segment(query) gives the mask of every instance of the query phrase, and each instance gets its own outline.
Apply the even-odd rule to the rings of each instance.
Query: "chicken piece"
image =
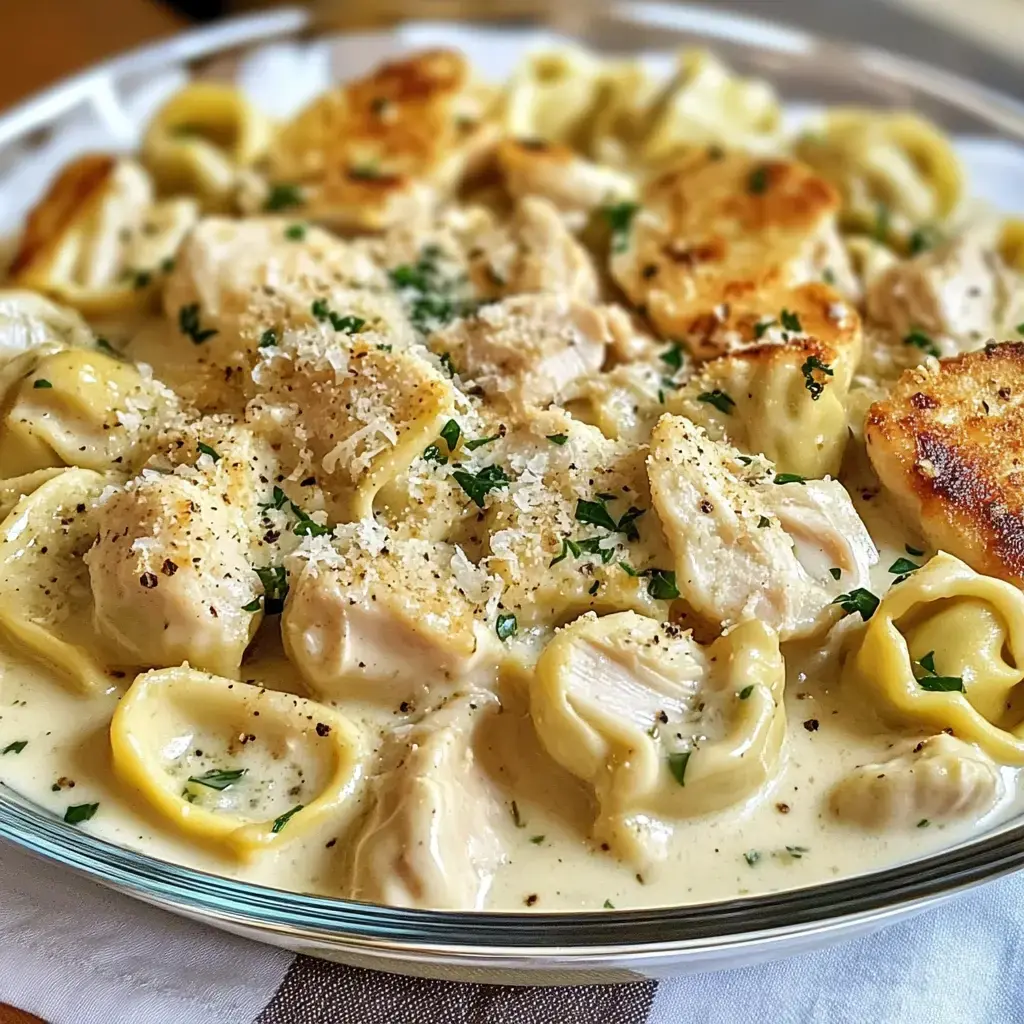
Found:
[[[11,283],[45,293],[91,316],[112,315],[144,311],[155,303],[161,283],[185,234],[196,220],[198,209],[193,199],[154,200],[152,183],[144,170],[132,161],[94,154],[80,157],[64,168],[29,217],[9,272]]]
[[[259,604],[260,582],[252,566],[258,503],[263,497],[258,480],[272,477],[270,453],[242,428],[223,428],[211,420],[197,424],[168,444],[170,457],[155,457],[148,470],[108,496],[98,510],[99,537],[86,556],[95,606],[94,627],[131,664],[147,667],[172,667],[187,661],[192,667],[237,679],[242,656],[262,616],[249,606]]]
[[[772,317],[734,306],[727,312],[720,333],[705,338],[697,354],[724,349],[728,354],[709,360],[681,390],[668,392],[664,407],[703,426],[714,440],[727,439],[742,450],[764,454],[780,471],[815,478],[838,473],[849,434],[845,401],[861,351],[861,324],[856,311],[827,286],[815,283],[758,297],[760,309],[770,304],[776,312]]]
[[[589,613],[559,631],[540,657],[530,690],[530,712],[545,748],[562,766],[592,786],[600,808],[593,835],[642,871],[665,855],[673,820],[705,814],[745,801],[774,776],[786,733],[783,706],[784,666],[776,634],[762,623],[748,620],[706,648],[695,642],[692,633],[627,611],[599,618]]]
[[[393,537],[371,520],[344,527],[333,544],[323,538],[309,538],[288,560],[291,584],[281,625],[286,653],[315,693],[329,700],[370,699],[392,708],[405,699],[417,703],[424,693],[465,679],[477,668],[501,656],[493,624],[501,583],[473,565],[459,548],[442,543]]]
[[[451,381],[431,363],[421,348],[391,349],[386,336],[369,330],[353,335],[324,327],[320,331],[289,332],[276,345],[260,349],[261,360],[252,373],[258,393],[246,410],[247,422],[280,451],[282,463],[290,480],[314,479],[333,519],[356,521],[371,517],[376,492],[408,468],[438,435],[442,425],[455,413],[456,395]]]
[[[574,382],[598,372],[612,337],[606,309],[574,302],[564,295],[517,296],[481,307],[475,316],[462,319],[432,337],[431,346],[436,353],[447,353],[461,378],[482,389],[483,397],[501,410],[521,414],[530,409],[543,408],[560,399]]]
[[[883,762],[859,766],[842,779],[832,791],[830,801],[832,812],[842,820],[871,832],[881,832],[967,820],[977,822],[988,814],[1004,797],[1004,785],[996,763],[975,746],[944,733],[922,740],[910,751]]]
[[[472,737],[485,719],[501,710],[495,697],[489,693],[472,693],[447,704],[395,738],[394,765],[371,783],[373,804],[367,820],[354,842],[346,895],[350,898],[395,906],[458,910],[482,910],[495,873],[506,857],[497,824],[502,807],[476,760]]]
[[[978,349],[989,340],[1016,334],[1016,326],[1024,317],[1024,278],[1004,265],[999,256],[993,230],[973,229],[917,256],[890,267],[871,284],[866,297],[867,318],[875,329],[870,332],[864,370],[877,377],[894,377],[905,368],[922,363],[928,355],[946,357]]]
[[[835,223],[840,199],[832,186],[797,162],[763,159],[740,153],[722,155],[703,151],[689,155],[672,170],[649,183],[641,196],[641,206],[620,206],[613,222],[610,265],[612,276],[634,305],[643,308],[662,337],[685,340],[706,334],[706,323],[730,305],[759,292],[819,280],[827,273],[841,292],[856,293],[856,285]]]
[[[360,231],[385,229],[422,207],[433,208],[450,198],[462,180],[473,172],[492,148],[498,131],[490,115],[494,97],[492,89],[476,80],[465,57],[453,51],[429,50],[383,65],[369,75],[320,96],[280,131],[269,152],[268,173],[273,186],[265,202],[270,209],[294,205],[307,217],[339,229]]]
[[[886,400],[875,403],[869,411],[865,431],[868,455],[879,478],[921,528],[930,546],[963,558],[974,570],[1024,587],[1024,441],[1024,343],[1006,343],[905,371]]]
[[[579,379],[570,386],[563,395],[561,403],[573,417],[598,428],[608,439],[642,443],[648,440],[654,424],[666,408],[666,368],[644,363],[630,363],[617,366],[609,371]],[[680,370],[675,372],[673,382],[681,376]],[[664,350],[664,342],[659,347]]]
[[[515,201],[531,195],[548,201],[569,218],[569,223],[576,228],[582,226],[588,214],[599,207],[635,199],[637,188],[632,178],[611,168],[593,163],[579,156],[567,145],[534,139],[507,140],[500,144],[497,151],[497,159],[507,192]]]
[[[568,230],[556,207],[545,199],[529,196],[518,203],[509,222],[490,232],[481,233],[469,255],[469,277],[479,296],[486,299],[495,299],[523,293],[561,293],[577,301],[592,303],[597,301],[599,291],[597,272],[590,255]]]
[[[675,582],[680,594],[696,611],[724,627],[751,617],[761,620],[787,639],[816,635],[828,627],[840,614],[832,602],[844,592],[868,585],[868,570],[877,560],[877,551],[846,490],[835,480],[795,481],[774,473],[772,464],[745,456],[723,443],[712,441],[702,429],[684,418],[665,414],[652,432],[648,469],[652,499],[675,557]],[[841,570],[838,580],[830,570]]]

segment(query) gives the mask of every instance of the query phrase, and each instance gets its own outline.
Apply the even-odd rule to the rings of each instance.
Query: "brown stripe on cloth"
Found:
[[[417,979],[336,964],[300,955],[296,958],[277,992],[254,1024],[645,1024],[654,997],[656,982],[576,987],[527,987],[488,985]]]

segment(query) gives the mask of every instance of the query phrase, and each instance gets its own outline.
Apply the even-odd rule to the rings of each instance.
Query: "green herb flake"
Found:
[[[250,613],[254,613],[260,610],[261,606],[261,601],[259,596],[247,604],[242,606],[242,610]]]
[[[461,435],[461,429],[458,423],[453,419],[449,419],[440,432],[440,436],[445,442],[448,448],[449,453],[453,452],[457,446]]]
[[[218,333],[217,329],[209,328],[205,329],[201,327],[198,302],[183,306],[179,308],[178,323],[179,329],[182,334],[190,338],[194,345],[201,344]]]
[[[779,485],[794,483],[805,485],[807,480],[798,474],[786,473],[780,473],[775,476],[773,482]]]
[[[277,346],[279,339],[277,330],[273,328],[269,328],[262,333],[259,342],[259,347],[264,348]]]
[[[661,600],[674,600],[680,596],[676,583],[676,575],[674,571],[658,569],[651,569],[645,574],[650,576],[647,591],[650,597]]]
[[[271,831],[274,835],[280,833],[285,827],[291,818],[297,813],[302,810],[304,805],[299,804],[292,808],[277,818],[274,822]]]
[[[641,576],[642,574],[637,571],[625,561],[618,561],[617,564],[628,576],[636,578]]]
[[[307,230],[307,226],[300,223],[295,223],[287,227],[284,233],[286,239],[293,241],[301,241],[305,239]]]
[[[95,815],[100,803],[96,803],[75,805],[69,806],[66,810],[63,818],[64,822],[73,825],[77,825],[91,819]]]
[[[806,389],[810,392],[813,401],[817,401],[823,393],[826,386],[825,382],[815,377],[815,372],[831,377],[835,375],[832,369],[828,364],[821,361],[817,355],[810,355],[801,366],[801,372],[804,376]]]
[[[903,343],[920,349],[929,355],[936,357],[940,357],[940,350],[931,337],[927,334],[919,330],[913,330],[903,338]]]
[[[554,434],[552,435],[547,435],[545,439],[558,446],[562,446],[566,444],[568,440],[568,436],[564,434]]]
[[[794,846],[787,845],[784,852],[794,859],[801,859],[803,855],[809,852],[809,848],[801,846],[793,845]]]
[[[842,572],[841,568],[833,567],[828,570],[833,579],[838,581],[841,578]]]
[[[683,751],[670,754],[667,759],[669,769],[672,775],[680,786],[685,786],[685,776],[686,768],[692,752],[690,751]]]
[[[758,528],[765,528],[770,527],[771,523],[770,519],[764,515],[760,515],[758,523]]]
[[[750,194],[759,195],[763,194],[767,191],[769,183],[768,170],[767,166],[761,165],[754,169],[747,178],[747,190]]]
[[[296,184],[280,183],[271,186],[270,190],[264,204],[264,210],[268,212],[279,211],[303,205],[302,192]]]
[[[283,509],[288,502],[287,494],[279,487],[275,485],[272,492],[272,500],[261,507],[264,511],[273,508],[278,510]]]
[[[801,322],[797,314],[784,308],[781,312],[780,317],[780,322],[783,329],[790,332],[798,333],[802,332]]]
[[[765,321],[758,321],[754,326],[754,333],[755,339],[761,339],[768,329],[773,326],[776,322],[773,318]]]
[[[187,782],[196,783],[221,792],[229,788],[246,774],[249,769],[241,768],[239,769],[211,769],[198,776],[189,776]]]
[[[256,568],[255,571],[264,589],[263,602],[265,615],[272,615],[279,614],[282,610],[289,588],[286,569],[282,566]]]
[[[614,905],[610,899],[605,899],[603,906],[604,909],[615,909]]]
[[[829,285],[835,285],[836,281],[836,277],[834,271],[830,268],[826,268],[822,273],[822,278],[823,282]]]
[[[41,378],[34,380],[33,387],[35,389],[51,389],[53,385],[49,380]]]
[[[10,743],[0,751],[0,755],[5,755],[10,753],[17,754],[21,753],[28,744],[28,740],[18,740]]]
[[[503,435],[500,431],[499,433],[486,437],[465,441],[465,448],[469,451],[474,451],[479,448],[495,441],[501,438]]]
[[[751,695],[753,691],[754,687],[752,684],[748,685],[738,692],[738,699],[743,700],[747,700]]]
[[[422,452],[422,458],[427,461],[436,463],[440,465],[445,465],[448,461],[448,456],[442,453],[437,444],[431,444]]]
[[[521,817],[517,802],[513,799],[510,806],[512,818],[516,828],[525,828],[525,823]]]
[[[736,404],[734,400],[726,393],[717,388],[712,390],[700,393],[698,396],[698,401],[711,405],[723,413],[729,415]]]
[[[485,467],[475,474],[462,470],[455,471],[452,476],[471,500],[480,508],[484,508],[486,495],[493,490],[507,487],[510,482],[509,478],[501,466],[497,464]]]
[[[197,445],[198,451],[203,455],[209,456],[215,463],[219,461],[221,457],[217,451],[211,446],[203,442],[199,442]]]
[[[868,621],[873,615],[879,604],[879,599],[871,592],[863,588],[856,588],[848,593],[840,595],[830,603],[840,605],[846,614],[859,613],[863,621]]]
[[[934,659],[934,651],[930,651],[914,664],[914,668],[918,668],[925,674],[917,677],[917,682],[922,689],[933,692],[966,692],[962,678],[938,675],[935,668]]]
[[[589,501],[578,498],[574,517],[577,522],[597,526],[613,532],[617,532],[617,524],[606,507],[605,500]]]
[[[761,859],[761,855],[759,851],[755,850],[749,850],[743,854],[744,859],[749,866],[752,867],[756,865]]]
[[[941,232],[933,225],[921,225],[910,234],[908,241],[908,251],[910,256],[916,256],[935,247],[941,240]]]
[[[114,358],[119,359],[124,359],[123,355],[118,350],[114,348],[106,338],[101,336],[96,338],[96,345],[97,349]]]
[[[517,623],[516,616],[511,613],[504,613],[497,616],[495,628],[496,633],[499,639],[504,641],[515,635],[517,631]]]
[[[894,561],[887,571],[892,574],[899,575],[904,575],[918,570],[921,566],[905,557],[901,557]]]
[[[624,202],[617,204],[603,207],[601,213],[611,229],[611,249],[613,253],[620,253],[626,251],[629,246],[629,238],[632,221],[640,208],[639,204],[632,202]]]
[[[541,845],[544,841],[545,835],[541,834],[539,835],[535,835],[530,838],[530,842],[535,845]]]
[[[924,828],[929,826],[930,822],[928,818],[924,818],[917,822],[916,828]]]
[[[684,352],[681,346],[674,342],[671,347],[660,354],[659,358],[674,371],[678,371],[682,368],[684,357]]]

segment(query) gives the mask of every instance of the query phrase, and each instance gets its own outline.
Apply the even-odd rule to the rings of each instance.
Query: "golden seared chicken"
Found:
[[[97,511],[99,537],[86,556],[95,607],[95,628],[129,663],[144,667],[171,667],[187,661],[192,667],[237,679],[241,659],[260,618],[261,584],[252,564],[257,547],[258,503],[264,498],[262,480],[272,476],[270,452],[243,428],[228,426],[206,419],[167,441],[164,453],[126,485],[113,488]]]
[[[268,174],[272,185],[264,200],[264,208],[293,210],[298,214],[343,230],[381,230],[415,214],[419,208],[433,208],[450,198],[463,179],[476,169],[493,146],[497,133],[490,116],[494,92],[476,78],[464,56],[453,51],[432,49],[382,66],[369,75],[319,97],[283,128],[270,148]]]
[[[479,389],[483,398],[501,410],[521,415],[527,410],[543,408],[562,399],[576,380],[592,376],[602,367],[607,346],[612,342],[615,313],[610,307],[594,307],[576,302],[563,295],[518,296],[481,307],[475,315],[461,320],[431,337],[431,346],[437,354],[447,353],[461,378]]]
[[[475,757],[472,738],[483,721],[501,710],[491,693],[471,693],[426,716],[415,726],[396,733],[390,754],[392,766],[372,783],[372,803],[369,817],[354,838],[346,897],[396,906],[457,910],[481,910],[494,876],[505,857],[498,821],[503,809]]]
[[[964,819],[978,820],[986,815],[1004,796],[1004,787],[997,764],[976,746],[944,733],[920,741],[909,751],[880,763],[861,765],[844,777],[831,792],[831,809],[838,818],[867,830],[879,832],[953,822]]]
[[[393,537],[370,519],[341,528],[333,545],[325,538],[310,538],[288,559],[290,587],[282,623],[282,635],[289,658],[316,694],[331,701],[352,698],[370,699],[394,708],[403,699],[419,703],[424,693],[461,682],[500,648],[494,630],[495,607],[502,588],[501,582],[474,566],[460,549],[449,544]]]
[[[578,155],[567,145],[532,139],[506,139],[497,148],[497,160],[506,190],[513,199],[535,196],[545,199],[570,218],[570,223],[582,225],[589,213],[599,207],[631,200],[636,197],[636,185],[632,178],[611,168],[594,163]]]
[[[868,455],[879,478],[918,524],[931,546],[960,557],[977,571],[1024,586],[1024,343],[1006,343],[905,371],[887,398],[870,407],[865,428]]]
[[[922,363],[928,355],[944,357],[978,349],[991,340],[1000,340],[1015,333],[1016,326],[1024,317],[1024,278],[1003,264],[996,250],[994,230],[982,227],[965,232],[909,260],[896,263],[878,277],[867,291],[867,315],[875,328],[869,335],[864,370],[883,377],[895,376],[904,368]]]
[[[846,408],[847,395],[861,352],[861,322],[856,310],[825,285],[813,283],[794,288],[762,293],[747,303],[735,303],[724,312],[723,321],[696,346],[697,355],[708,357],[717,352],[724,353],[704,363],[680,390],[669,389],[664,407],[704,426],[713,439],[726,439],[744,451],[765,454],[781,471],[814,478],[838,473],[849,432]]]
[[[785,639],[814,635],[826,629],[839,612],[831,603],[842,592],[868,585],[868,570],[877,560],[877,551],[845,488],[835,480],[804,480],[777,474],[769,462],[743,455],[725,443],[712,441],[702,429],[683,417],[664,415],[653,430],[648,466],[651,496],[674,555],[675,584],[682,598],[699,614],[723,626],[754,617],[775,629]]]
[[[745,301],[758,292],[829,278],[844,292],[855,292],[850,266],[836,227],[839,198],[833,187],[799,163],[778,159],[763,159],[739,153],[721,155],[702,151],[690,155],[646,186],[638,204],[614,207],[610,266],[613,277],[632,303],[644,309],[662,337],[684,340],[705,335],[709,318],[722,317],[731,303]]]

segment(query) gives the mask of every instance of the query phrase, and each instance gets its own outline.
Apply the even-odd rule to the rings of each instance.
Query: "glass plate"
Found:
[[[367,967],[440,978],[511,983],[556,984],[633,980],[748,964],[798,953],[878,929],[962,890],[1024,867],[1024,825],[1017,819],[937,855],[835,882],[780,893],[674,908],[588,913],[464,913],[405,910],[284,892],[203,873],[123,849],[67,825],[0,785],[0,837],[138,899],[227,930],[306,953]],[[496,78],[509,69],[516,51],[557,31],[607,53],[668,52],[682,45],[708,45],[740,71],[771,79],[789,105],[836,103],[915,108],[957,134],[974,155],[972,170],[981,169],[983,194],[995,190],[1011,204],[1024,196],[1024,105],[970,82],[890,54],[833,43],[784,26],[699,7],[658,3],[562,6],[541,35],[497,26],[486,1],[487,23],[410,23],[353,37],[313,26],[306,11],[287,9],[216,24],[131,53],[67,80],[0,117],[0,229],[12,231],[55,169],[86,148],[133,149],[147,115],[189,75],[247,78],[282,115],[336,78],[350,77],[397,50],[442,41],[459,44]]]

